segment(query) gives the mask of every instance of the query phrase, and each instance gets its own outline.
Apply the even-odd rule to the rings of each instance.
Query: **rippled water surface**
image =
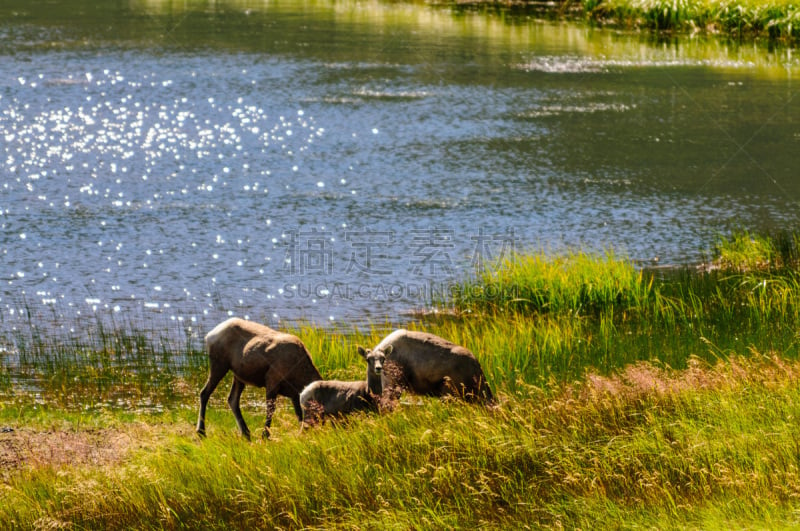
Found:
[[[581,27],[394,3],[356,2],[112,2],[11,0],[0,6],[0,326],[9,331],[43,318],[70,328],[85,319],[110,319],[119,324],[154,320],[203,331],[228,315],[243,315],[275,325],[299,320],[353,324],[400,320],[452,280],[469,274],[478,262],[504,256],[512,249],[614,248],[638,261],[682,264],[700,260],[718,236],[735,228],[766,230],[798,227],[800,122],[799,65],[792,52],[693,39],[660,42]]]

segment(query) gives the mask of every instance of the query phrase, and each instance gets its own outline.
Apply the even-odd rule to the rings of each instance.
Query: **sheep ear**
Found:
[[[383,349],[385,356],[387,356],[391,355],[394,350],[393,345],[388,345]]]
[[[363,347],[359,346],[357,348],[359,355],[366,359],[368,353],[367,352]]]

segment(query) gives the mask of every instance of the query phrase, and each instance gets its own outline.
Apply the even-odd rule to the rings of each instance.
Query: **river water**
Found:
[[[6,335],[43,320],[72,331],[83,321],[156,322],[202,332],[229,315],[246,316],[278,327],[298,321],[349,326],[404,319],[453,281],[515,250],[614,250],[641,263],[682,264],[702,261],[718,236],[734,229],[762,230],[793,229],[799,224],[800,64],[792,51],[697,38],[662,40],[573,25],[392,2],[355,1],[205,2],[134,1],[118,2],[5,0],[0,6],[0,327]]]

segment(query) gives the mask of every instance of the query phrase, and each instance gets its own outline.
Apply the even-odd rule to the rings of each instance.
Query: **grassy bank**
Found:
[[[14,339],[14,364],[4,361],[0,375],[0,520],[15,528],[376,528],[399,529],[639,526],[666,528],[788,527],[797,525],[800,451],[796,436],[800,407],[798,347],[800,320],[797,236],[757,237],[744,233],[719,239],[704,267],[676,270],[643,270],[617,254],[521,255],[460,283],[439,305],[439,311],[417,326],[464,344],[477,354],[501,402],[493,409],[412,397],[390,414],[356,417],[346,426],[300,430],[286,401],[281,401],[270,441],[243,442],[225,402],[230,375],[212,398],[205,441],[194,435],[198,392],[205,378],[205,354],[189,346],[150,339],[132,330],[105,331],[90,343],[57,340],[35,329]],[[362,378],[363,368],[354,347],[376,344],[389,327],[377,326],[371,330],[296,328],[324,376],[349,379]],[[251,427],[263,422],[263,394],[248,388],[242,408]]]
[[[325,427],[302,433],[281,414],[277,441],[247,443],[235,435],[230,413],[217,410],[210,420],[216,432],[203,442],[191,435],[193,411],[181,410],[168,414],[120,418],[120,413],[84,414],[65,420],[56,411],[21,418],[17,433],[0,435],[0,444],[13,438],[15,453],[6,457],[0,519],[12,528],[195,528],[428,529],[482,527],[491,529],[524,528],[615,528],[619,527],[696,528],[790,527],[797,524],[800,448],[795,437],[800,410],[800,391],[796,384],[800,366],[776,357],[757,355],[709,365],[696,361],[685,371],[674,371],[650,364],[637,364],[610,378],[591,373],[581,381],[522,398],[508,396],[497,410],[435,401],[402,407],[392,415],[356,418],[347,428]],[[25,467],[10,471],[14,459],[27,462]]]
[[[760,38],[795,43],[800,37],[800,5],[789,0],[566,0],[551,4],[534,1],[513,2],[509,4],[468,0],[453,2],[460,7],[489,6],[520,15],[534,14],[546,18],[574,18],[587,20],[598,25],[625,29],[683,33],[703,32],[723,35],[738,39]]]
[[[796,41],[800,36],[800,5],[788,0],[583,0],[582,5],[588,17],[601,23],[610,23],[617,26],[643,28],[660,31],[681,31],[685,32],[704,31],[728,35],[736,38],[751,37]]]

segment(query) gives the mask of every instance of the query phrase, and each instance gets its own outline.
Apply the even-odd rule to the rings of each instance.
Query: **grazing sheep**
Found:
[[[302,411],[300,407],[299,393],[306,385],[322,378],[304,345],[295,335],[278,332],[266,326],[236,318],[231,318],[218,325],[206,335],[205,342],[209,357],[209,377],[200,394],[200,407],[197,426],[197,433],[205,436],[205,413],[209,398],[223,377],[231,370],[235,376],[228,398],[228,402],[243,436],[249,439],[250,432],[242,416],[239,403],[246,384],[266,388],[266,416],[264,437],[268,437],[278,395],[289,397],[292,401],[297,418],[302,422]]]
[[[380,351],[369,353],[359,346],[358,351],[367,362],[367,380],[357,381],[320,380],[311,383],[300,393],[300,402],[304,415],[304,420],[309,420],[314,417],[318,419],[328,417],[339,417],[360,410],[376,410],[378,400],[382,394],[381,380],[384,358],[384,353]]]
[[[382,388],[384,393],[393,393],[403,390],[422,395],[437,396],[454,395],[469,401],[493,402],[493,395],[479,362],[469,350],[429,333],[399,329],[386,336],[371,352],[381,351],[385,354],[386,366],[382,373]]]

